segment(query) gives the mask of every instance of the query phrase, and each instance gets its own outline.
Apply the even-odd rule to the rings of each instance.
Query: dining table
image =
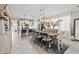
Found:
[[[55,33],[44,31],[38,31],[38,33],[47,34],[47,35],[52,37],[55,36],[59,35],[59,33]]]
[[[38,31],[39,35],[40,33],[43,34],[47,34],[49,36],[47,37],[51,37],[54,38],[53,37],[57,38],[57,36],[61,34],[57,33],[55,33],[44,31]],[[59,45],[62,43],[59,42],[60,40],[58,38],[58,51],[60,52],[60,46]],[[51,41],[53,39],[48,39],[47,41]]]

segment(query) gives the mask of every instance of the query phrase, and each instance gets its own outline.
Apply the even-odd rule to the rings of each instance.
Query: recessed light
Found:
[[[78,8],[79,6],[79,5],[77,6]]]

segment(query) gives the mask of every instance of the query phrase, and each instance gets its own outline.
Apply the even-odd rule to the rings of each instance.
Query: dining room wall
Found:
[[[71,33],[73,36],[74,32],[74,19],[75,19],[79,18],[79,10],[75,10],[77,11],[73,11],[71,14],[71,21],[72,19],[71,24],[72,22],[71,29]]]
[[[66,11],[61,13],[60,13],[52,16],[51,19],[53,20],[58,19],[59,20],[63,20],[59,23],[61,24],[56,25],[58,26],[58,32],[59,32],[61,37],[63,38],[62,41],[66,44],[70,45],[69,40],[70,42],[71,32],[71,11]],[[61,39],[61,38],[60,37],[60,39]]]

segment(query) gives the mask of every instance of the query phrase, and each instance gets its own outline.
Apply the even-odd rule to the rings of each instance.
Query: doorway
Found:
[[[77,39],[75,40],[79,40],[79,18],[75,19],[74,20],[74,37]]]

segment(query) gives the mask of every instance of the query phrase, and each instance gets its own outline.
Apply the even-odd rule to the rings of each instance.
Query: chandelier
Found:
[[[46,17],[46,8],[44,8],[39,11],[43,13],[40,14],[41,17],[42,15],[41,19],[44,20],[45,20],[49,17]]]

